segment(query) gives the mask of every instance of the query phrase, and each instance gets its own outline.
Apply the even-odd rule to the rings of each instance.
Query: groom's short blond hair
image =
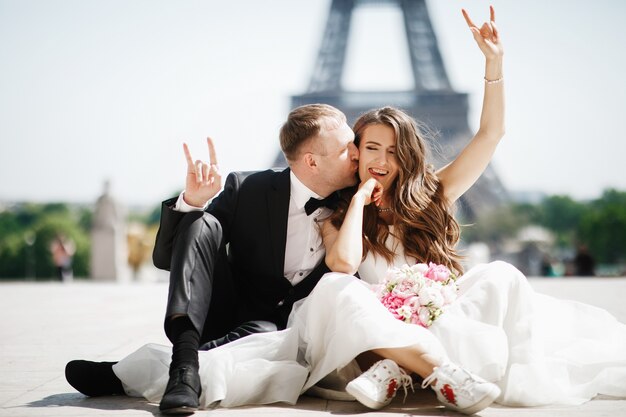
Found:
[[[293,161],[297,159],[302,145],[319,134],[323,129],[330,128],[335,128],[346,122],[346,117],[343,112],[332,106],[325,104],[308,104],[296,108],[290,112],[286,122],[283,125],[280,131],[280,145],[287,161]]]

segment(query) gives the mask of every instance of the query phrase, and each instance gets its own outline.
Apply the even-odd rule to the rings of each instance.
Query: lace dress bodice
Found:
[[[390,267],[395,267],[407,264],[411,265],[417,262],[415,258],[405,255],[404,248],[402,244],[394,234],[394,226],[389,226],[390,233],[387,238],[386,245],[395,255],[391,265],[381,256],[370,251],[358,269],[359,277],[364,281],[371,284],[378,284],[382,282],[386,275],[387,271]]]

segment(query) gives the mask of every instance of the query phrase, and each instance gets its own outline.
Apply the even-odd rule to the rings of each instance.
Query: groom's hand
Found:
[[[216,154],[212,139],[207,137],[207,143],[209,151],[209,164],[199,159],[194,162],[186,143],[182,143],[187,163],[186,187],[183,196],[184,201],[191,206],[199,207],[203,207],[221,190],[222,184],[218,168]]]

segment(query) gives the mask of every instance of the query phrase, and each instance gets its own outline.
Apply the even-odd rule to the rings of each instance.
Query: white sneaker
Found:
[[[413,389],[411,378],[393,361],[389,359],[385,359],[375,363],[369,370],[347,384],[346,391],[364,405],[372,409],[380,409],[388,405],[396,395],[398,388],[403,387],[406,395],[406,391],[407,385]]]
[[[435,392],[439,401],[447,408],[466,414],[470,415],[478,412],[489,406],[500,394],[500,390],[496,385],[485,380],[455,365],[449,363],[435,368],[432,374],[423,380],[422,389],[430,385]]]

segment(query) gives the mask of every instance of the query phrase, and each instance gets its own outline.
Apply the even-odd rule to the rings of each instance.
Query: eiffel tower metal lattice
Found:
[[[468,123],[468,94],[458,93],[452,90],[439,49],[436,36],[431,23],[425,0],[332,0],[331,6],[318,56],[307,92],[303,94],[292,97],[292,108],[310,103],[327,103],[340,109],[346,114],[349,124],[353,123],[360,114],[370,109],[389,105],[401,108],[439,133],[437,151],[432,153],[437,167],[451,160],[465,145],[472,136]],[[354,9],[365,4],[383,4],[397,7],[402,11],[413,76],[414,88],[406,91],[345,91],[341,84],[352,17]],[[462,214],[469,219],[473,219],[508,199],[506,191],[490,165],[479,180],[461,199],[460,206]],[[287,166],[282,154],[279,153],[274,166]]]

